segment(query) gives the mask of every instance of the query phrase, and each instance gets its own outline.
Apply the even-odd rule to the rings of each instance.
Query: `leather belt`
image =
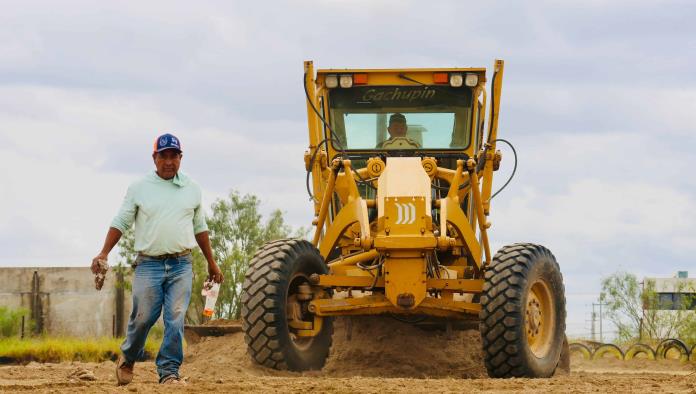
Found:
[[[191,249],[186,249],[182,251],[177,253],[158,255],[159,256],[154,256],[146,255],[142,253],[139,253],[139,257],[142,257],[152,259],[163,260],[171,258],[176,258],[181,257],[187,255],[191,253]]]

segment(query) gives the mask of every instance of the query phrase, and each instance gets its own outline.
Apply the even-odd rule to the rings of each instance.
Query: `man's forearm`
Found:
[[[107,233],[101,252],[101,254],[108,255],[113,248],[118,242],[122,236],[122,232],[114,227],[110,227]]]
[[[214,259],[210,243],[208,232],[204,231],[195,235],[196,240],[205,258],[209,265],[214,263]]]

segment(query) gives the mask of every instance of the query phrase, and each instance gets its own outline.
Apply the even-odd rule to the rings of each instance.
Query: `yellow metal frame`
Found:
[[[449,318],[466,318],[479,313],[480,306],[472,295],[481,293],[483,285],[483,271],[491,259],[488,230],[492,224],[486,219],[489,213],[504,62],[495,60],[490,97],[486,92],[486,68],[370,69],[328,69],[315,71],[311,60],[304,63],[309,135],[309,148],[305,155],[305,162],[312,175],[315,213],[313,243],[327,261],[329,273],[310,277],[317,294],[331,294],[326,289],[347,293],[348,297],[328,296],[317,297],[309,303],[309,310],[318,317],[342,315],[363,315],[387,313],[416,314]],[[473,97],[469,147],[458,152],[464,159],[457,160],[455,169],[439,166],[435,157],[387,158],[386,163],[375,154],[364,168],[353,168],[353,162],[345,157],[329,142],[321,143],[332,136],[324,121],[328,122],[330,91],[323,83],[327,74],[368,74],[368,85],[416,85],[409,78],[427,85],[434,84],[434,73],[476,73],[480,81],[473,89]],[[438,265],[438,278],[426,273],[429,259],[437,258],[436,251],[452,257],[447,265]],[[370,180],[378,191],[375,199],[364,199],[359,192],[357,178]],[[431,201],[430,182],[437,179],[450,184],[446,196]],[[377,219],[370,222],[369,209],[377,209]],[[485,125],[485,108],[490,101],[489,120]],[[439,224],[430,216],[433,209],[437,210]],[[309,335],[317,330],[303,327]]]

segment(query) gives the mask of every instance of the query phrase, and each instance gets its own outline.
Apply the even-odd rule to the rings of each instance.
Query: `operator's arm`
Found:
[[[118,213],[114,218],[108,231],[102,248],[99,254],[93,259],[91,267],[92,272],[96,274],[99,269],[98,260],[107,260],[110,252],[120,239],[123,233],[124,233],[132,226],[136,216],[138,208],[134,196],[133,185],[128,190]]]
[[[209,278],[218,283],[222,283],[224,279],[223,275],[221,271],[217,265],[214,258],[211,247],[209,238],[208,231],[204,231],[199,233],[195,234],[196,241],[200,248],[208,264],[208,268]]]

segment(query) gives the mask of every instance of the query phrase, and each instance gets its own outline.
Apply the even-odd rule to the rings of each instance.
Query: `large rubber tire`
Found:
[[[624,360],[625,356],[622,350],[617,346],[613,344],[602,344],[593,351],[592,360],[599,360],[605,357],[606,353],[607,354],[613,355],[616,359],[620,360]]]
[[[317,249],[308,241],[296,239],[285,239],[267,243],[258,251],[250,262],[242,288],[241,303],[242,326],[248,348],[248,352],[254,361],[264,366],[280,370],[300,371],[321,369],[324,365],[331,346],[333,329],[332,318],[323,318],[321,330],[315,337],[297,339],[291,334],[286,315],[288,294],[297,278],[307,278],[314,273],[321,274],[327,273],[328,269]]]
[[[671,339],[666,339],[660,342],[655,352],[657,359],[666,359],[667,354],[671,348],[677,349],[680,354],[680,360],[683,362],[687,362],[689,359],[689,350],[686,344],[682,341],[674,338],[669,338]]]
[[[642,353],[646,355],[647,359],[651,360],[655,360],[656,356],[655,352],[649,345],[640,343],[636,343],[629,347],[627,351],[625,352],[624,357],[625,360],[630,360],[634,359],[636,355]]]
[[[565,320],[566,316],[564,288],[560,269],[552,253],[543,246],[525,243],[504,246],[495,256],[485,273],[483,291],[481,298],[480,329],[482,340],[485,363],[489,376],[499,378],[519,377],[540,378],[549,377],[553,375],[559,363],[565,337]],[[528,306],[528,302],[537,301],[539,292],[546,293],[542,307],[535,310],[545,312],[529,321],[528,313],[538,304]],[[529,324],[536,324],[542,320],[544,329],[541,324],[534,326],[542,330],[540,336],[528,339]]]
[[[592,350],[587,346],[581,343],[573,343],[569,344],[569,351],[571,355],[574,353],[580,353],[585,360],[591,360],[592,358]]]

